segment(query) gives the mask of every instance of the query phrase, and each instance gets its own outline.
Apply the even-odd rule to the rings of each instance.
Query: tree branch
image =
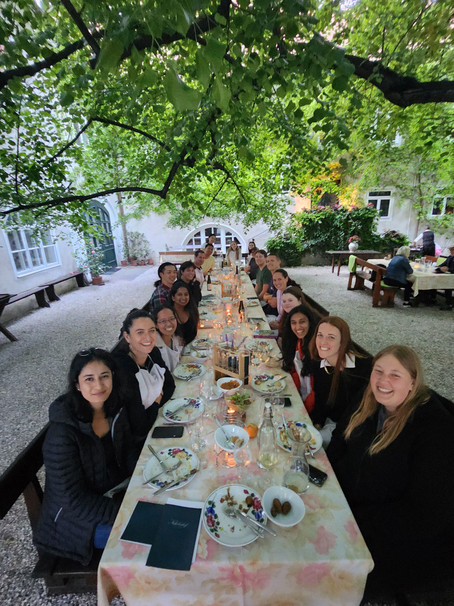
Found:
[[[454,81],[440,80],[442,81],[420,82],[414,78],[401,75],[389,68],[385,67],[379,62],[370,60],[352,55],[345,55],[346,59],[353,65],[355,69],[354,74],[358,77],[368,81],[382,92],[385,98],[393,104],[404,108],[412,105],[419,104],[443,102],[454,102]]]
[[[70,0],[60,0],[61,4],[65,7],[67,11],[77,26],[87,42],[90,46],[97,57],[98,57],[100,52],[100,48],[97,42],[91,34],[87,27],[73,5]]]

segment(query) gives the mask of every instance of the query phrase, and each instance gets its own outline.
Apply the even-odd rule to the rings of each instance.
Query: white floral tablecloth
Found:
[[[240,483],[250,486],[261,495],[269,482],[280,484],[288,455],[281,450],[278,464],[270,478],[253,462],[245,468],[216,468],[215,425],[211,417],[203,420],[207,446],[199,455],[202,467],[190,483],[179,489],[153,497],[152,490],[143,485],[143,468],[150,455],[146,443],[143,449],[98,569],[98,604],[106,606],[119,592],[129,606],[257,606],[289,606],[293,605],[316,606],[353,606],[360,603],[367,575],[373,567],[372,559],[324,452],[319,450],[313,463],[329,475],[322,489],[312,485],[303,497],[307,512],[304,518],[296,527],[286,529],[271,524],[278,537],[267,536],[244,547],[224,547],[213,540],[202,527],[195,561],[190,571],[174,571],[145,566],[149,547],[121,541],[120,537],[138,500],[165,503],[169,497],[203,502],[218,486]],[[293,407],[284,409],[288,419],[310,420],[289,375],[285,394],[291,397]],[[176,396],[198,395],[200,389],[200,379],[187,382],[177,380]],[[191,441],[186,428],[182,439],[148,440],[157,448],[173,445],[191,447]],[[247,414],[247,423],[257,421],[263,408],[263,398],[249,387],[255,399]],[[251,439],[249,444],[254,462],[257,455],[257,439]],[[253,293],[247,277],[242,286],[248,296]],[[251,315],[262,314],[261,308],[251,307]],[[210,413],[216,409],[216,402],[209,404]],[[206,336],[206,329],[199,334]]]

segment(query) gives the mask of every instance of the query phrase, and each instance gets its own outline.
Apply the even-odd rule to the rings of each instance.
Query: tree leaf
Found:
[[[178,111],[190,111],[198,108],[201,98],[201,93],[191,88],[185,84],[172,68],[167,71],[167,72],[164,78],[164,86],[169,100]]]

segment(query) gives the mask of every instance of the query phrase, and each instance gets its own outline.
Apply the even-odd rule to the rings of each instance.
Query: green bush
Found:
[[[394,230],[388,230],[380,234],[376,234],[376,240],[375,249],[383,252],[387,254],[392,254],[395,248],[398,248],[405,245],[409,245],[410,241],[406,235],[398,232]]]
[[[269,239],[266,243],[266,249],[269,254],[275,254],[281,258],[283,266],[291,267],[300,266],[302,256],[302,252],[298,247],[297,243],[288,235],[279,236],[279,235]]]

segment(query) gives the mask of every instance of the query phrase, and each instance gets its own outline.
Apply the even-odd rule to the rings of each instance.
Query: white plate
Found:
[[[215,313],[208,311],[204,311],[204,310],[199,312],[200,319],[211,321],[216,320],[217,317]]]
[[[203,513],[203,521],[205,529],[211,538],[222,545],[235,547],[246,545],[255,541],[258,537],[256,533],[240,521],[235,518],[231,518],[225,513],[225,509],[229,504],[248,513],[249,516],[264,525],[266,524],[266,518],[263,510],[260,496],[254,490],[243,485],[231,485],[223,486],[212,492],[205,502]],[[254,503],[253,507],[248,507],[246,503],[246,498],[250,496],[254,499]]]
[[[305,424],[312,437],[309,445],[311,449],[314,454],[322,447],[323,440],[321,435],[319,431],[314,427],[308,423],[305,423],[301,421],[297,421],[287,420],[287,425],[290,427],[292,423],[294,423],[299,426]],[[287,436],[287,433],[283,425],[284,424],[279,424],[277,430],[277,443],[279,447],[287,452],[291,452],[292,449],[290,441]]]
[[[270,342],[266,340],[262,340],[254,338],[247,339],[245,344],[246,348],[252,351],[260,351],[269,352],[272,350],[272,346]]]
[[[157,489],[174,479],[182,478],[193,472],[193,474],[167,490],[175,490],[184,486],[191,481],[199,467],[199,460],[195,453],[187,448],[182,448],[178,446],[171,446],[157,451],[157,453],[166,466],[170,467],[180,460],[183,462],[174,472],[164,473],[154,480],[148,483],[149,486]],[[156,457],[152,456],[144,466],[143,477],[144,482],[149,478],[156,476],[161,471],[161,467]]]
[[[191,354],[194,360],[199,363],[203,364],[210,359],[211,359],[212,355],[212,351],[209,349],[204,350],[200,349],[199,350],[195,350],[191,352]]]
[[[257,300],[254,299],[252,300],[247,301],[247,307],[255,307],[260,306],[260,302]]]
[[[212,340],[209,338],[199,338],[194,340],[191,344],[193,349],[200,350],[205,350],[210,349],[212,344]]]
[[[204,411],[204,405],[201,399],[197,398],[184,397],[168,401],[163,408],[163,415],[167,421],[177,423],[190,423],[202,415]],[[186,406],[172,416],[172,412],[182,406]]]
[[[239,426],[227,424],[217,428],[215,432],[215,441],[218,446],[225,451],[232,452],[239,450],[247,445],[249,441],[249,435],[246,430]],[[226,435],[235,442],[233,446],[228,443],[226,439]],[[241,446],[235,446],[240,441]],[[234,441],[235,436],[238,440]]]
[[[269,383],[270,380],[273,380],[275,375],[264,373],[251,378],[250,384],[253,388],[260,393],[265,394],[275,394],[279,393],[284,390],[286,386],[286,382],[285,378],[280,379],[273,383]]]
[[[204,367],[200,364],[196,363],[184,363],[180,364],[174,369],[173,374],[176,378],[187,380],[199,377],[203,375],[205,371]]]

